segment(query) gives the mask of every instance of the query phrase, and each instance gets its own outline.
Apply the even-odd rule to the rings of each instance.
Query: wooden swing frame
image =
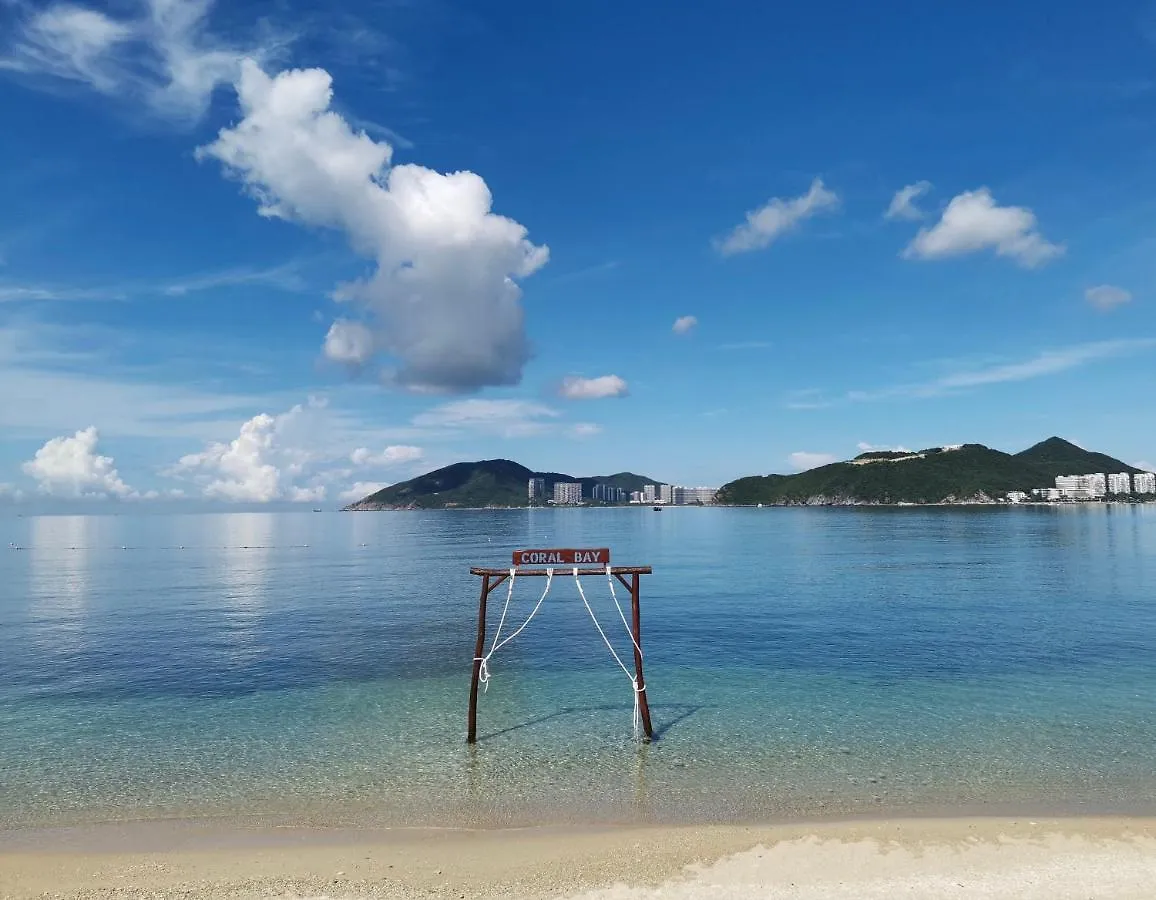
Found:
[[[609,574],[630,592],[633,647],[636,688],[645,739],[648,743],[654,737],[644,679],[641,646],[640,576],[652,574],[651,566],[609,567]],[[487,628],[487,600],[492,591],[511,577],[511,569],[471,567],[470,574],[482,578],[479,602],[478,622],[469,701],[467,744],[475,744],[477,740],[477,705]],[[607,568],[594,568],[571,565],[561,562],[551,567],[554,575],[607,576]],[[609,550],[589,551],[557,550],[536,552],[558,554],[558,559],[564,560],[609,558]],[[512,570],[516,577],[546,577],[551,569],[515,565]],[[523,553],[522,559],[527,551],[519,551],[513,555],[516,562]],[[602,553],[602,557],[590,557],[589,553]]]

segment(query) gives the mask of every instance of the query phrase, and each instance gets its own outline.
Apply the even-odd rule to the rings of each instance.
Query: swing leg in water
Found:
[[[551,589],[556,572],[574,576],[578,594],[595,627],[613,658],[630,681],[633,698],[633,725],[636,739],[651,740],[653,732],[644,679],[639,593],[641,575],[652,573],[651,567],[612,567],[609,563],[609,549],[577,550],[517,550],[513,556],[514,566],[508,569],[471,568],[471,573],[482,578],[477,635],[472,670],[467,742],[473,745],[477,738],[477,708],[479,687],[485,692],[491,677],[489,663],[494,654],[520,634],[539,611]],[[598,575],[606,577],[612,599],[634,650],[633,671],[625,664],[606,634],[586,597],[580,578]],[[507,636],[503,634],[516,580],[526,576],[546,578],[545,587],[536,604],[521,625]],[[488,596],[504,582],[507,586],[505,602],[490,648],[486,650]],[[614,586],[615,580],[628,590],[631,596],[631,622],[627,620]],[[548,568],[527,568],[526,562],[549,564]],[[602,568],[589,568],[590,563],[602,564]],[[567,566],[555,570],[554,563]]]

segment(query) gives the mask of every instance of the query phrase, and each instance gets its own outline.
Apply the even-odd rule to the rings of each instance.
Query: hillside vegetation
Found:
[[[1056,475],[1098,472],[1137,472],[1135,468],[1103,454],[1090,452],[1055,436],[1015,455],[969,443],[955,448],[932,448],[914,453],[891,451],[865,453],[851,461],[833,463],[794,475],[751,476],[733,481],[721,488],[718,502],[734,504],[845,504],[932,503],[992,499],[1004,496],[1009,491],[1051,486]]]

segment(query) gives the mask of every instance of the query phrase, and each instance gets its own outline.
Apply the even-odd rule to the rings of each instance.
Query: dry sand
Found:
[[[849,821],[755,827],[726,826],[468,831],[399,830],[351,831],[228,828],[212,824],[146,824],[77,830],[0,833],[0,897],[225,897],[568,898],[572,900],[674,900],[744,898],[851,900],[1014,898],[1021,900],[1083,900],[1109,898],[1156,898],[1156,818],[1030,818]]]

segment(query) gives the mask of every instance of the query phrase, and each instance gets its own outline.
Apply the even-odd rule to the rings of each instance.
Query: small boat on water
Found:
[[[319,513],[323,511],[321,508],[314,508],[311,510],[315,513]]]
[[[662,511],[663,507],[661,506],[654,506],[652,507],[653,511]]]

